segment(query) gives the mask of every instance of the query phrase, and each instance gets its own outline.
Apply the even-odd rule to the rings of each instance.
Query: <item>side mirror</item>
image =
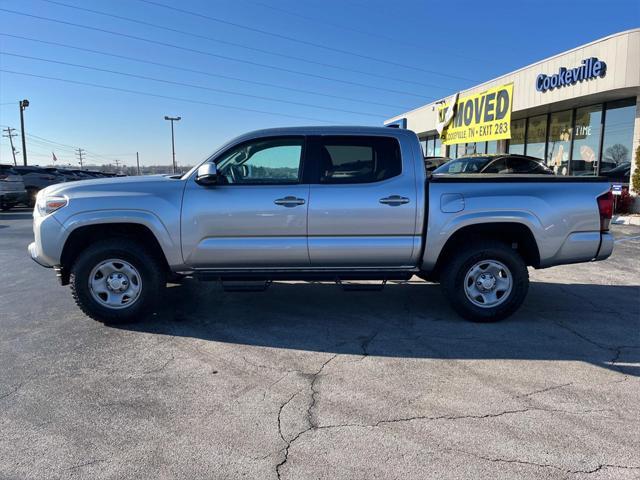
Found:
[[[205,163],[198,168],[197,173],[195,178],[195,182],[203,186],[209,186],[214,185],[218,183],[218,177],[217,168],[215,163]]]

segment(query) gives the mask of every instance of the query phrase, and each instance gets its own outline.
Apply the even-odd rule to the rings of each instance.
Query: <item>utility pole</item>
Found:
[[[166,116],[163,118],[171,122],[171,127],[172,149],[172,155],[173,159],[172,163],[173,167],[173,173],[177,173],[177,166],[175,158],[175,152],[174,131],[174,122],[177,121],[182,120],[180,116],[176,117],[172,117]]]
[[[15,131],[15,128],[8,127],[3,130],[8,133],[2,137],[9,138],[11,148],[13,157],[14,165],[15,166],[17,166],[16,155],[16,150],[13,144],[13,138],[17,136],[18,135],[12,132]]]
[[[79,160],[80,168],[81,170],[83,167],[83,155],[85,152],[82,148],[78,148],[77,151],[76,155],[77,155]]]
[[[137,169],[137,173],[139,177],[141,174],[140,169],[139,158],[139,154],[140,153],[136,152],[136,157]]]
[[[116,159],[114,161],[116,165],[116,173],[119,173],[119,166],[120,160]]]
[[[29,100],[25,99],[19,102],[20,114],[21,130],[23,157],[23,162],[24,166],[27,166],[27,159],[26,142],[25,138],[24,117],[23,112],[29,105]]]

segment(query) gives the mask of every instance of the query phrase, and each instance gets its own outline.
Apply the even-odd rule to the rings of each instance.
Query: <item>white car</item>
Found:
[[[0,209],[4,211],[8,210],[19,203],[25,203],[27,200],[27,194],[23,180],[20,174],[10,165],[0,165]]]

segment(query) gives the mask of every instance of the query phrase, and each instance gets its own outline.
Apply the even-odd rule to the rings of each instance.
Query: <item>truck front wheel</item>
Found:
[[[500,320],[509,316],[521,306],[527,294],[529,282],[527,267],[520,255],[507,245],[499,242],[487,241],[465,249],[455,254],[443,269],[441,284],[445,295],[454,309],[463,317],[476,322],[491,322]]]
[[[166,275],[160,262],[137,243],[124,237],[96,242],[81,253],[73,264],[70,271],[70,282],[72,294],[76,303],[85,314],[94,319],[108,324],[125,323],[142,319],[152,312],[157,303],[161,289],[165,286]]]

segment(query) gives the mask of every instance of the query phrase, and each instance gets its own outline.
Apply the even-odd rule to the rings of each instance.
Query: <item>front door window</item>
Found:
[[[273,185],[278,184],[294,184],[299,183],[301,168],[301,160],[303,144],[303,138],[279,138],[256,141],[244,144],[234,149],[217,162],[218,172],[223,184]]]

